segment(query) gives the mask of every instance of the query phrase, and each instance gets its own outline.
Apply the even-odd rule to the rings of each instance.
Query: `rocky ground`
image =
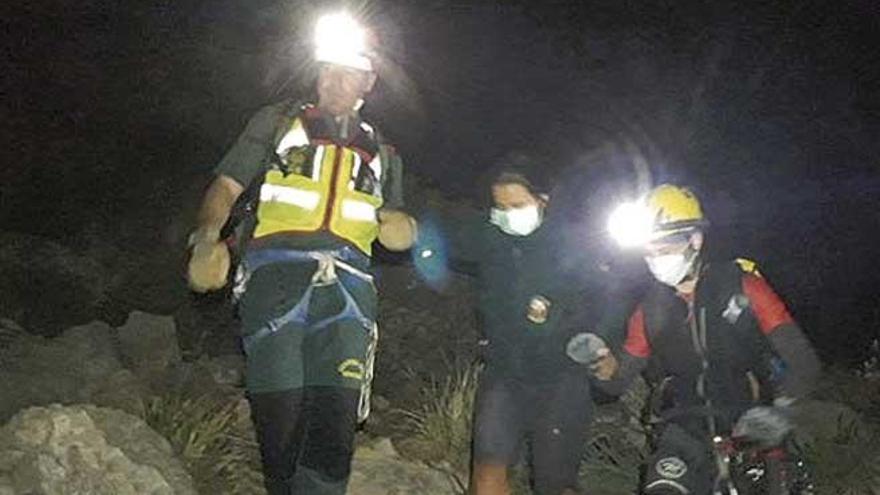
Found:
[[[243,363],[239,355],[231,354],[186,361],[181,357],[174,321],[170,317],[133,312],[123,326],[115,328],[99,322],[71,328],[52,339],[32,335],[4,319],[7,338],[0,353],[0,421],[6,424],[0,432],[0,490],[1,494],[52,493],[109,494],[260,493],[256,448],[241,385]],[[349,492],[358,494],[455,493],[447,475],[399,455],[390,440],[372,433],[362,434]],[[389,403],[377,396],[378,409],[389,414],[382,421],[392,422]],[[226,442],[225,435],[232,435],[240,443]],[[244,474],[235,470],[251,470],[250,479]]]
[[[187,296],[166,316],[132,310],[127,316],[109,318],[113,325],[97,320],[64,328],[64,321],[81,321],[107,314],[106,304],[127,291],[114,286],[99,263],[43,238],[9,235],[3,248],[5,255],[0,270],[5,298],[0,314],[13,317],[0,319],[0,425],[0,494],[54,493],[261,493],[258,457],[242,385],[243,361],[234,335],[234,314],[221,295],[203,297]],[[396,288],[382,304],[383,334],[375,388],[374,413],[359,435],[350,494],[456,493],[455,481],[443,470],[434,469],[398,450],[393,443],[407,434],[400,411],[418,402],[425,384],[461,360],[471,360],[475,339],[471,306],[458,301],[468,289],[463,281],[446,296],[429,293],[407,269],[390,267],[379,275],[382,286]],[[27,260],[37,251],[51,262],[36,270]],[[419,301],[410,308],[401,308],[400,300]]]
[[[75,320],[101,314],[106,301],[115,298],[114,283],[88,260],[57,246],[26,237],[2,248],[9,255],[0,266],[4,295],[11,295],[0,309],[11,318],[0,318],[0,476],[0,495],[26,494],[225,493],[257,494],[262,492],[257,451],[242,384],[243,361],[234,336],[235,321],[222,296],[186,297],[165,315],[133,310],[122,316],[65,327],[57,313],[45,317],[25,302],[39,294],[42,309],[58,306]],[[473,306],[475,296],[468,278],[453,278],[442,293],[429,289],[407,265],[385,265],[377,272],[381,291],[381,341],[374,392],[374,412],[359,435],[350,491],[354,495],[425,494],[461,494],[467,479],[471,406],[478,368],[474,366],[477,335]],[[880,381],[870,368],[859,376],[849,372],[829,373],[817,399],[801,405],[802,440],[814,465],[820,494],[878,494],[880,457],[875,447],[880,416]],[[590,444],[584,446],[583,481],[591,494],[632,494],[647,442],[638,420],[645,390],[636,390],[621,401],[599,407]],[[32,270],[24,260],[33,251],[51,254],[56,270]],[[524,477],[519,477],[516,494],[528,494]]]

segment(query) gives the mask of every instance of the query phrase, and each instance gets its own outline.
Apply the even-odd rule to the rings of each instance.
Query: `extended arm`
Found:
[[[775,353],[784,361],[786,369],[781,384],[781,392],[785,397],[798,398],[807,395],[813,388],[821,370],[821,364],[812,346],[801,329],[793,319],[782,301],[765,280],[758,275],[748,274],[743,277],[743,289],[750,302],[754,314],[761,330],[767,337]]]
[[[221,174],[216,177],[207,190],[198,213],[196,229],[190,237],[189,244],[193,246],[201,242],[215,242],[219,240],[220,231],[228,219],[234,204],[245,188],[232,178]]]
[[[651,351],[646,335],[644,323],[644,315],[640,306],[631,316],[628,321],[627,328],[626,340],[620,353],[620,359],[616,358],[614,354],[610,352],[592,366],[599,387],[606,392],[613,395],[620,395],[646,367]]]

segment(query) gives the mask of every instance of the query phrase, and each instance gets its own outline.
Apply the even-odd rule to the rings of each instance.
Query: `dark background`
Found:
[[[692,184],[702,196],[713,224],[710,240],[717,254],[756,258],[828,361],[857,362],[880,331],[880,277],[876,268],[880,227],[880,4],[872,0],[743,2],[626,1],[538,2],[375,1],[355,7],[381,35],[390,64],[366,110],[400,147],[412,176],[452,197],[473,197],[479,173],[509,148],[527,148],[542,156],[548,170],[562,174],[566,199],[575,191],[587,201],[605,176],[640,159],[650,165],[656,179]],[[79,248],[100,241],[118,246],[133,259],[177,258],[210,170],[257,107],[308,86],[308,25],[329,3],[238,0],[133,2],[81,0],[3,6],[3,98],[0,221],[3,229],[52,237]],[[603,214],[570,205],[587,235],[594,235]],[[162,286],[144,276],[133,284],[160,293]]]

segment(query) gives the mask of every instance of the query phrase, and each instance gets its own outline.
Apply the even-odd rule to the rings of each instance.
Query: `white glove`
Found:
[[[571,359],[580,364],[590,365],[598,361],[603,357],[608,355],[610,351],[604,340],[600,337],[593,333],[579,333],[571,338],[567,344],[566,349],[566,353]]]
[[[779,446],[793,429],[793,423],[786,409],[781,407],[758,406],[747,410],[738,420],[733,429],[733,436],[747,439],[765,447]]]

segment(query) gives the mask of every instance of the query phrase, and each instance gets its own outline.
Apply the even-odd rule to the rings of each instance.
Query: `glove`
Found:
[[[738,420],[733,429],[733,436],[746,439],[767,448],[781,445],[794,428],[787,408],[781,407],[758,406],[747,410]]]
[[[227,245],[219,239],[219,231],[207,229],[199,229],[191,234],[189,238],[189,244],[192,248],[192,252],[187,269],[187,280],[190,288],[196,292],[203,293],[220,289],[226,285],[228,273],[230,268],[230,255]]]
[[[566,347],[566,352],[569,357],[577,363],[589,365],[596,362],[610,352],[604,340],[592,333],[579,333],[571,338]]]
[[[379,210],[378,215],[379,225],[378,240],[383,246],[392,251],[404,251],[410,248],[416,240],[417,234],[417,225],[415,220],[407,214],[400,211],[392,210]]]

